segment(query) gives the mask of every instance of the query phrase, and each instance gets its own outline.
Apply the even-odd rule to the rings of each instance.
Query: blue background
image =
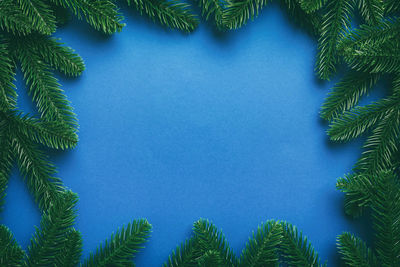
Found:
[[[123,9],[127,25],[120,34],[108,37],[94,31],[83,22],[74,21],[54,34],[81,54],[88,68],[80,78],[72,79],[58,75],[61,83],[78,116],[80,125],[80,142],[75,150],[63,152],[51,151],[51,159],[57,166],[64,184],[79,195],[77,227],[84,237],[84,257],[90,253],[116,229],[136,218],[147,218],[153,226],[152,237],[136,258],[137,266],[160,266],[175,247],[191,235],[192,223],[200,218],[210,218],[223,232],[238,256],[252,232],[260,223],[270,219],[286,220],[298,226],[309,238],[323,260],[328,260],[331,266],[338,264],[335,242],[336,236],[344,231],[351,231],[364,238],[368,230],[360,221],[351,220],[344,215],[342,203],[343,195],[335,189],[336,179],[349,171],[361,152],[361,140],[343,145],[329,143],[326,133],[327,125],[319,117],[319,109],[332,83],[318,81],[314,74],[314,60],[316,53],[316,41],[291,24],[279,7],[272,5],[265,9],[256,21],[235,32],[217,33],[208,24],[202,23],[194,33],[189,35],[164,29],[126,8]],[[35,226],[39,225],[40,213],[16,169],[10,180],[3,221],[13,231],[18,242],[26,249]],[[19,106],[26,111],[35,112],[18,73]]]

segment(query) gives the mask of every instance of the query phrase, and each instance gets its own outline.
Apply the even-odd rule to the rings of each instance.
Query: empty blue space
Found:
[[[65,92],[79,118],[79,145],[72,151],[50,151],[50,156],[66,186],[79,195],[76,228],[81,231],[83,238],[83,256],[87,256],[117,228],[137,218],[146,218],[153,226],[152,237],[136,258],[137,266],[160,266],[175,247],[191,235],[192,223],[200,218],[209,218],[223,233],[238,256],[252,232],[261,223],[271,219],[286,220],[297,226],[307,236],[321,256],[331,266],[338,265],[335,237],[344,231],[351,231],[365,239],[368,229],[360,222],[346,217],[343,210],[343,195],[335,189],[336,179],[349,172],[361,153],[362,140],[344,144],[331,144],[326,134],[327,124],[319,118],[319,110],[333,82],[321,82],[313,75],[317,42],[290,23],[279,7],[272,5],[263,11],[259,18],[238,31],[218,33],[204,23],[190,35],[164,29],[128,9],[123,9],[127,25],[121,33],[108,37],[94,31],[83,22],[73,21],[55,34],[84,58],[87,69],[80,78],[66,78],[57,74]],[[26,249],[30,238],[40,221],[40,213],[16,168],[10,180],[2,222],[11,228],[18,242]],[[20,73],[18,77],[19,106],[26,111],[35,112],[25,91]]]

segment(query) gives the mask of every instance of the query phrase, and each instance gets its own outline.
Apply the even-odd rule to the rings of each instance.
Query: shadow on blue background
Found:
[[[87,70],[79,79],[61,78],[61,82],[78,115],[80,126],[80,141],[76,150],[59,153],[52,151],[51,155],[65,184],[79,195],[77,227],[83,234],[85,257],[120,226],[136,218],[146,217],[153,226],[152,237],[136,260],[138,266],[160,266],[176,246],[190,236],[192,223],[200,218],[208,218],[223,230],[234,251],[239,254],[251,233],[260,223],[269,219],[286,220],[298,226],[309,238],[324,260],[328,260],[331,265],[337,265],[335,237],[343,231],[352,231],[365,238],[368,230],[358,221],[353,221],[345,217],[342,206],[342,194],[334,189],[336,179],[351,170],[360,153],[361,140],[345,145],[331,144],[325,133],[327,125],[319,119],[319,109],[332,83],[319,83],[314,76],[315,41],[289,23],[277,6],[269,6],[256,21],[238,31],[218,34],[203,24],[191,35],[168,31],[125,9],[126,25],[122,33],[107,37],[93,31],[84,23],[75,21],[55,34],[75,50],[85,59]],[[40,213],[15,169],[10,181],[3,222],[12,229],[18,242],[26,249],[35,226],[39,225]],[[31,108],[19,75],[19,105],[28,112]]]

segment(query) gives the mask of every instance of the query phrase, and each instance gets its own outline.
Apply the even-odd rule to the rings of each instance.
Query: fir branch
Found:
[[[57,253],[57,256],[55,260],[55,267],[74,267],[78,266],[82,252],[82,238],[80,233],[74,229],[70,229],[65,235],[65,239],[61,251]]]
[[[300,3],[303,10],[307,13],[311,13],[316,11],[320,9],[326,4],[327,0],[300,0]]]
[[[196,248],[195,242],[195,238],[192,238],[187,241],[184,242],[173,251],[169,257],[167,262],[163,264],[163,267],[198,267],[198,263],[197,260],[202,257],[203,252]]]
[[[95,254],[91,254],[89,258],[82,264],[85,267],[93,266],[91,267],[112,266],[133,266],[132,259],[139,249],[143,248],[142,244],[146,241],[150,234],[151,226],[146,220],[140,219],[142,220],[136,220],[124,227],[115,234],[112,234],[110,241],[106,241],[103,248],[101,244]]]
[[[386,42],[379,46],[375,44],[376,45],[365,45],[361,48],[356,50],[346,49],[343,53],[343,57],[345,62],[353,69],[364,72],[377,73],[396,73],[400,71],[400,50],[399,39],[394,39]]]
[[[400,265],[400,191],[397,177],[391,172],[380,172],[378,176],[375,176],[374,183],[377,189],[374,201],[372,206],[373,214],[373,222],[376,238],[376,252],[381,266],[386,267],[394,267]]]
[[[211,223],[207,220],[201,219],[194,223],[193,230],[195,234],[195,243],[197,248],[204,252],[209,251],[217,251],[221,257],[221,261],[223,261],[225,266],[237,266],[237,260],[233,252],[230,248],[222,232],[220,231]]]
[[[400,135],[400,112],[398,108],[395,108],[385,115],[385,117],[380,120],[377,126],[373,131],[371,136],[367,140],[364,146],[365,150],[354,168],[358,172],[375,173],[381,170],[387,170],[391,169],[394,163],[396,154],[398,150],[398,142]]]
[[[363,174],[354,174],[350,175],[347,175],[343,178],[338,179],[336,186],[337,189],[345,193],[345,197],[344,206],[346,214],[356,217],[361,216],[365,208],[370,207],[370,206],[375,194],[376,194],[373,182],[369,177]]]
[[[382,0],[358,0],[358,3],[361,16],[366,23],[370,25],[375,25],[379,23],[382,19],[384,14],[384,1]]]
[[[384,10],[386,15],[398,14],[400,11],[400,2],[397,0],[385,0],[384,3]]]
[[[329,79],[332,73],[336,71],[337,57],[336,45],[341,36],[342,33],[350,27],[351,14],[353,10],[354,0],[330,0],[327,5],[325,15],[324,13],[321,29],[321,35],[318,42],[318,51],[316,67],[318,75],[322,79]]]
[[[20,34],[24,35],[29,33],[33,30],[38,30],[37,25],[33,25],[29,19],[22,11],[20,7],[12,0],[2,0],[0,3],[0,29],[13,34]]]
[[[77,124],[75,115],[72,111],[69,101],[67,100],[56,79],[48,69],[48,67],[40,58],[38,54],[36,54],[34,49],[32,49],[28,46],[24,46],[24,41],[15,43],[16,48],[14,52],[17,58],[19,59],[26,83],[29,89],[29,93],[36,102],[39,111],[44,121],[57,121],[61,123],[65,123],[75,128]]]
[[[77,135],[74,130],[62,123],[55,121],[45,121],[43,122],[37,119],[28,117],[27,115],[23,116],[19,115],[14,112],[9,112],[7,119],[11,126],[26,137],[35,142],[40,143],[48,147],[56,149],[63,149],[74,148],[78,141]]]
[[[354,138],[358,137],[373,126],[378,122],[394,111],[398,102],[397,97],[393,96],[387,99],[383,99],[378,102],[373,103],[365,106],[358,106],[349,111],[344,112],[342,116],[334,120],[331,124],[328,130],[328,134],[331,140],[338,141],[347,141]]]
[[[42,1],[38,0],[16,0],[19,6],[23,12],[28,18],[36,30],[37,29],[41,34],[49,35],[56,31],[55,17],[52,11],[49,6]]]
[[[23,266],[23,260],[25,253],[21,248],[16,242],[10,230],[4,225],[0,225],[0,266],[5,267],[18,267]]]
[[[0,120],[0,212],[4,211],[3,210],[4,200],[6,194],[6,190],[10,173],[12,168],[13,156],[11,152],[11,145],[10,140],[8,134],[8,128],[9,126],[5,120]]]
[[[47,157],[26,137],[17,132],[14,131],[12,141],[12,149],[18,163],[19,168],[27,183],[27,185],[35,200],[38,204],[40,209],[47,210],[51,205],[51,203],[58,199],[63,191],[62,183],[59,179],[52,176],[55,172],[54,166],[48,162]]]
[[[31,243],[28,249],[27,265],[31,267],[38,266],[53,266],[55,257],[64,250],[63,249],[65,242],[65,233],[73,224],[76,216],[74,207],[75,207],[77,200],[77,196],[73,193],[69,191],[59,195],[58,199],[54,200],[53,205],[49,206],[49,211],[44,213],[41,222],[40,229],[36,229],[34,236],[31,240]]]
[[[48,0],[55,4],[71,10],[75,16],[76,16],[80,19],[84,18],[95,30],[100,30],[104,33],[108,34],[112,34],[116,32],[120,32],[125,25],[121,23],[123,17],[118,11],[117,7],[113,1],[107,0]]]
[[[288,13],[289,19],[293,20],[294,24],[299,26],[307,31],[310,35],[315,37],[319,36],[322,18],[319,13],[314,12],[306,13],[302,8],[298,0],[280,0],[281,6]]]
[[[25,46],[29,46],[45,63],[67,75],[76,77],[80,75],[84,71],[85,67],[84,63],[81,57],[77,54],[71,48],[63,46],[63,43],[58,42],[59,39],[51,38],[42,35],[32,34],[25,37],[21,40]]]
[[[194,14],[190,10],[190,5],[186,3],[181,2],[178,0],[127,0],[128,5],[132,6],[142,14],[145,14],[149,17],[154,21],[156,20],[163,25],[168,27],[177,29],[188,32],[192,32],[196,28],[198,24],[198,20]]]
[[[10,109],[15,108],[16,104],[16,93],[14,89],[13,78],[14,80],[14,74],[13,61],[11,57],[8,49],[8,45],[2,40],[0,35],[0,109],[6,110]]]
[[[224,8],[226,4],[226,1],[222,0],[198,0],[198,4],[201,10],[201,13],[205,20],[209,20],[212,16],[214,18],[214,22],[217,28],[219,29],[223,29],[225,27],[222,23],[223,16],[224,12]]]
[[[260,11],[270,0],[234,0],[227,2],[222,18],[222,25],[229,29],[236,29],[241,27],[246,24],[249,19],[253,20],[256,16],[257,17]]]
[[[326,120],[330,121],[337,118],[342,113],[351,109],[358,104],[359,101],[362,96],[368,93],[370,89],[379,81],[380,75],[378,74],[373,74],[365,73],[361,72],[349,71],[346,75],[340,82],[336,83],[332,90],[328,95],[321,109],[321,117]]]
[[[312,246],[308,241],[306,237],[302,235],[302,233],[297,230],[297,228],[290,224],[285,222],[286,223],[282,223],[283,231],[283,236],[281,248],[283,258],[286,263],[290,266],[301,266],[308,267],[321,266],[318,254],[317,254]]]
[[[374,254],[361,239],[349,233],[345,232],[339,236],[337,241],[338,245],[339,252],[342,256],[343,261],[345,262],[347,266],[362,267],[371,267],[378,266],[376,258]]]
[[[279,247],[282,241],[282,226],[278,222],[272,221],[268,221],[268,222],[259,227],[256,234],[253,233],[252,239],[247,243],[245,248],[242,253],[239,266],[245,267],[268,266],[277,266],[279,258]]]
[[[400,34],[400,18],[385,18],[375,25],[371,25],[363,24],[358,28],[351,31],[345,34],[341,40],[339,40],[337,47],[340,55],[344,54],[346,50],[351,51],[359,50],[365,46],[379,46],[392,39],[397,35]]]

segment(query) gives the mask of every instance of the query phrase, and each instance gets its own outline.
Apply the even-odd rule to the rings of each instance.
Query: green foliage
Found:
[[[110,241],[105,241],[104,246],[100,245],[95,254],[91,254],[89,258],[83,263],[83,266],[90,266],[94,267],[107,266],[133,266],[132,259],[134,254],[136,254],[139,250],[143,248],[143,244],[149,237],[151,230],[151,225],[145,220],[136,220],[116,232],[116,234],[112,234]]]
[[[336,71],[337,57],[336,46],[340,38],[342,33],[350,27],[351,17],[354,7],[354,0],[331,0],[327,3],[325,14],[324,12],[321,28],[321,35],[318,42],[317,69],[318,74],[321,79],[329,79],[332,73]]]
[[[379,23],[382,19],[384,14],[384,1],[382,0],[358,0],[358,6],[361,16],[366,23],[370,25],[375,25]]]
[[[259,227],[257,231],[252,237],[246,245],[246,246],[242,253],[240,260],[240,266],[246,267],[267,266],[277,266],[279,259],[279,248],[282,243],[283,235],[283,229],[282,225],[277,222],[273,221],[269,221]]]
[[[77,201],[77,196],[71,192],[65,192],[59,196],[49,208],[48,211],[43,214],[40,226],[40,228],[37,228],[30,245],[28,249],[27,266],[51,266],[54,261],[54,256],[63,251],[66,240],[65,232],[73,225],[75,217],[76,217],[74,208]]]
[[[320,9],[324,6],[327,1],[328,0],[301,0],[300,2],[302,9],[306,11],[308,13],[314,12]]]
[[[69,267],[73,267],[78,265],[79,264],[82,252],[82,238],[81,233],[72,228],[65,235],[65,241],[63,242],[63,246],[61,250],[56,256],[55,260],[55,264],[56,266]]]
[[[344,206],[346,214],[356,217],[361,216],[366,207],[370,207],[370,204],[372,197],[375,193],[375,191],[372,182],[366,175],[360,174],[352,174],[339,179],[336,185],[337,189],[342,191],[346,193],[345,196]]]
[[[365,150],[354,169],[359,172],[375,172],[386,169],[390,169],[393,166],[398,148],[399,129],[400,125],[399,94],[396,94],[388,98],[366,106],[360,107],[356,107],[350,111],[346,111],[342,116],[334,120],[331,125],[328,134],[332,140],[339,141],[346,141],[359,136],[374,126],[371,136],[365,142],[364,148]]]
[[[364,203],[368,202],[368,206],[372,208],[372,216],[375,235],[375,252],[370,251],[362,240],[350,234],[345,233],[338,237],[338,244],[339,250],[347,266],[383,266],[387,267],[392,266],[400,266],[400,188],[397,176],[392,171],[381,171],[377,174],[359,177],[361,179],[354,180],[350,183],[342,183],[340,189],[347,194],[350,194],[350,198],[356,203]],[[371,188],[369,193],[365,194],[365,184]],[[360,182],[359,186],[355,185]]]
[[[349,233],[345,232],[338,237],[338,246],[339,252],[342,256],[343,261],[345,262],[347,266],[352,266],[367,267],[378,266],[376,258],[374,254],[366,245],[361,239]]]
[[[288,266],[324,266],[326,265],[321,265],[319,257],[312,246],[308,241],[306,237],[303,236],[301,232],[298,231],[296,227],[288,223],[282,223],[283,233],[282,251],[284,262],[286,262]]]
[[[230,248],[221,231],[218,231],[216,227],[207,220],[202,219],[194,223],[194,236],[180,245],[170,256],[168,261],[163,265],[164,267],[217,266],[221,267],[228,266],[241,266],[246,267],[277,266],[281,263],[287,264],[287,266],[320,266],[319,257],[305,237],[293,226],[285,222],[269,221],[259,227],[256,233],[252,237],[247,244],[241,255],[240,260],[237,260]]]
[[[0,225],[0,265],[13,267],[24,266],[32,267],[36,266],[77,267],[79,264],[82,251],[82,239],[81,234],[72,227],[74,223],[76,215],[75,207],[77,200],[77,195],[69,191],[63,191],[59,196],[43,214],[40,227],[36,229],[35,233],[31,239],[31,243],[26,254],[15,241],[9,229],[3,225]],[[151,226],[146,220],[135,220],[126,227],[111,236],[110,242],[105,245],[104,250],[101,246],[95,255],[91,254],[90,258],[82,266],[134,266],[131,259],[136,252],[140,249],[148,237],[150,232]]]
[[[329,121],[336,118],[346,111],[350,110],[358,104],[361,97],[367,94],[372,87],[377,83],[380,78],[380,74],[372,74],[361,72],[349,71],[345,76],[340,82],[338,82],[328,95],[321,109],[321,117]]]
[[[154,20],[158,20],[161,24],[171,28],[175,28],[183,31],[190,32],[196,28],[198,24],[198,20],[195,15],[191,12],[189,4],[185,3],[175,0],[171,1],[165,0],[127,0],[129,6],[134,6],[141,14],[145,14]]]
[[[286,11],[289,17],[295,25],[299,26],[303,29],[307,31],[311,36],[318,37],[319,35],[321,23],[322,18],[320,14],[315,12],[307,12],[302,6],[303,2],[299,2],[299,0],[280,0],[281,8]]]
[[[270,1],[267,0],[236,0],[227,2],[226,9],[222,16],[222,23],[226,28],[231,29],[235,29],[239,28],[245,24],[249,19],[253,20],[259,13],[262,8]]]
[[[5,226],[4,225],[0,225],[0,266],[7,267],[16,267],[23,266],[22,263],[25,253],[21,248],[16,242],[12,234],[9,229]]]

